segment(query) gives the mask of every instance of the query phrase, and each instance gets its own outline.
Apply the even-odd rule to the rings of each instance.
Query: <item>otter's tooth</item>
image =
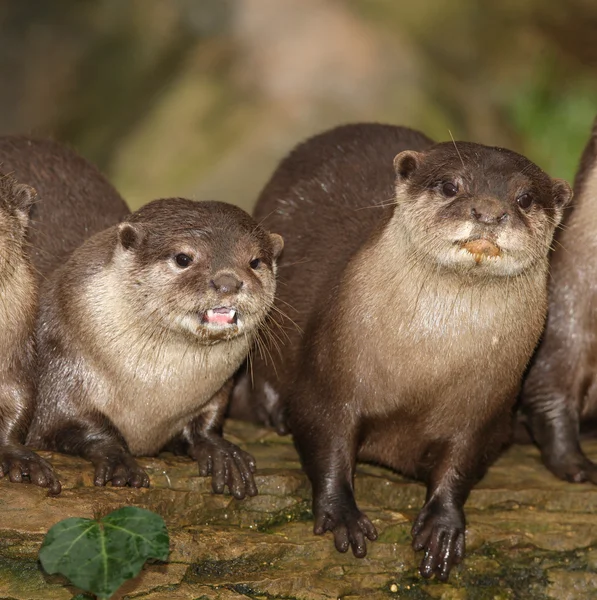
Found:
[[[208,319],[209,319],[213,318],[214,314],[214,313],[213,309],[208,309],[207,311],[207,315]]]

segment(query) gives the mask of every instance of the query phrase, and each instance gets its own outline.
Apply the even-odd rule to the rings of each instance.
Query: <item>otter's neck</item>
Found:
[[[435,336],[438,332],[456,335],[465,328],[477,334],[486,329],[492,336],[495,331],[507,331],[522,319],[532,341],[539,334],[545,317],[547,286],[547,259],[519,275],[507,277],[463,273],[444,267],[421,255],[410,242],[408,233],[396,213],[377,238],[363,248],[351,261],[343,281],[341,296],[341,303],[354,323],[369,318],[370,322],[384,323],[386,328],[415,337]]]

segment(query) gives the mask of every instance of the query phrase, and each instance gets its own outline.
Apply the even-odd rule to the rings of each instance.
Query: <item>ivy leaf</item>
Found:
[[[103,599],[108,598],[127,580],[136,576],[148,558],[167,560],[169,552],[169,538],[164,521],[160,516],[150,511],[135,507],[124,507],[109,514],[98,521],[81,518],[70,518],[59,522],[48,531],[39,553],[39,558],[43,567],[49,574],[60,573],[68,577],[74,585]]]

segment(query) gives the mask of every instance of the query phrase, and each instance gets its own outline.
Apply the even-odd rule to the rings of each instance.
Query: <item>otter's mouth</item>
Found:
[[[238,314],[236,309],[231,307],[223,307],[225,306],[209,309],[202,314],[201,320],[202,324],[221,326],[236,325],[238,321]]]
[[[472,255],[476,263],[478,264],[485,259],[494,259],[500,257],[502,254],[502,250],[496,243],[489,239],[485,238],[477,238],[460,243],[460,247]]]

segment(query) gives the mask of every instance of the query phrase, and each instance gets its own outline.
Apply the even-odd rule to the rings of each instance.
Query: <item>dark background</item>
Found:
[[[597,2],[593,0],[415,0],[0,0],[0,132],[46,134],[73,145],[111,178],[133,208],[156,197],[183,195],[199,199],[220,199],[249,208],[278,160],[298,141],[319,130],[347,121],[376,120],[412,126],[441,141],[453,137],[509,147],[529,156],[552,175],[571,179],[597,109]]]

